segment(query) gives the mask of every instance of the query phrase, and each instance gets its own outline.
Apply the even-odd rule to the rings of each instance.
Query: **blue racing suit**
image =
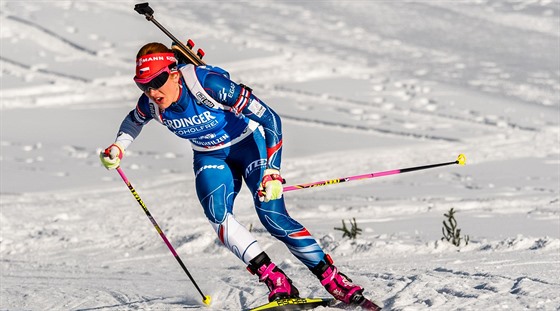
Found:
[[[153,119],[164,125],[172,132],[182,138],[190,140],[194,151],[193,165],[197,195],[206,216],[216,231],[221,241],[237,256],[247,264],[262,251],[252,234],[235,220],[233,213],[234,200],[239,192],[244,180],[252,195],[257,214],[261,222],[270,233],[284,243],[295,256],[310,269],[314,267],[324,258],[325,254],[305,227],[289,216],[286,210],[284,198],[261,203],[257,194],[265,168],[280,169],[282,144],[281,120],[273,110],[254,95],[249,88],[230,81],[228,73],[218,67],[186,65],[178,67],[183,75],[180,81],[181,92],[178,100],[163,111],[144,94],[140,97],[136,108],[127,115],[121,125],[117,139],[126,148],[140,133],[143,126]],[[204,90],[195,93],[188,87],[185,76],[189,74]]]

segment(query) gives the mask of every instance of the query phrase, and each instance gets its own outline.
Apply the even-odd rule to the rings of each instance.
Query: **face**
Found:
[[[167,82],[161,87],[157,89],[149,88],[144,92],[152,101],[156,103],[161,110],[168,108],[173,102],[177,101],[180,94],[179,81],[180,76],[179,72],[174,72],[169,75]]]

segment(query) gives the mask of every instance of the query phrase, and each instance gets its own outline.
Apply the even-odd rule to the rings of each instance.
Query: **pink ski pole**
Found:
[[[309,183],[305,184],[301,184],[289,186],[285,186],[283,189],[284,192],[299,190],[309,188],[317,187],[346,182],[357,180],[374,178],[379,177],[392,175],[421,170],[433,168],[443,166],[457,164],[462,165],[466,165],[466,158],[464,154],[460,154],[456,161],[421,166],[406,168],[392,170],[359,175],[326,180]]]
[[[209,305],[211,302],[211,297],[208,295],[204,295],[192,276],[169,241],[155,220],[151,215],[149,211],[144,203],[136,191],[131,184],[121,168],[117,167],[117,171],[139,204],[142,208],[149,219],[171,252],[182,268],[194,285],[198,291],[202,296],[203,300],[202,301],[205,305]]]

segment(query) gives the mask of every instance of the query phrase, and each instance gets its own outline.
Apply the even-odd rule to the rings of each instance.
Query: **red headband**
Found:
[[[136,60],[136,74],[135,79],[148,79],[152,78],[163,68],[168,66],[172,64],[176,64],[177,61],[173,53],[157,53],[149,54],[142,56]]]

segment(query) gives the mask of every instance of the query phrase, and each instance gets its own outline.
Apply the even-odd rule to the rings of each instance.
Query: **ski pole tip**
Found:
[[[207,296],[204,296],[203,301],[202,301],[205,305],[209,306],[211,303],[211,297],[209,295],[205,295]]]
[[[465,165],[466,163],[466,156],[464,154],[460,154],[457,159],[456,163],[460,165]]]

